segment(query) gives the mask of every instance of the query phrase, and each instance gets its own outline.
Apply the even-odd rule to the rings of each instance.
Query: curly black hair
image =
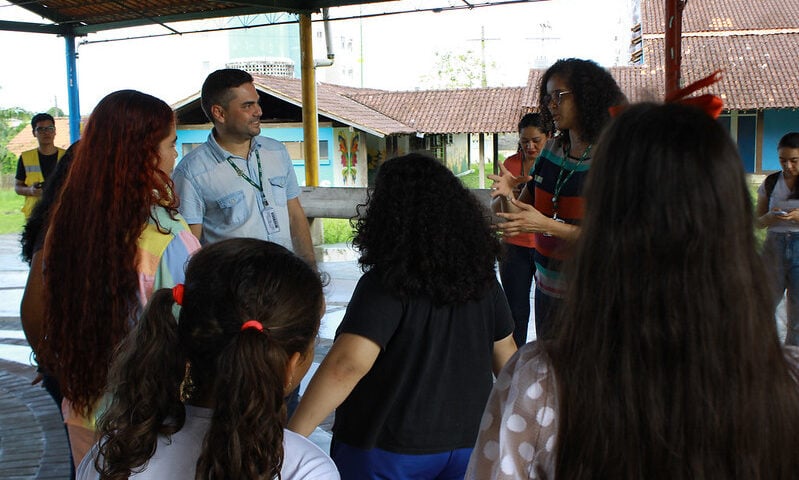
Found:
[[[357,207],[358,217],[353,245],[360,250],[359,262],[363,270],[375,272],[386,287],[402,298],[429,296],[437,305],[479,299],[484,295],[487,287],[495,278],[495,262],[501,250],[501,245],[490,225],[490,214],[473,194],[438,160],[426,153],[413,153],[386,161],[380,168],[366,203]]]
[[[547,90],[547,83],[552,76],[556,75],[562,78],[568,86],[576,104],[581,128],[582,140],[593,143],[597,140],[603,128],[610,118],[609,108],[616,105],[626,103],[626,98],[618,85],[609,72],[593,61],[573,58],[559,60],[549,67],[542,77],[539,89],[539,105],[542,116],[545,123],[552,123],[552,117],[545,99],[548,95]]]

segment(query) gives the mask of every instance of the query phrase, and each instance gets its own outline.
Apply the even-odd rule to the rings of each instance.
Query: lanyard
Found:
[[[255,152],[257,161],[258,171],[258,175],[259,183],[257,183],[239,168],[232,160],[233,157],[227,157],[227,161],[240,177],[246,181],[260,192],[264,206],[268,206],[268,204],[264,191],[262,184],[262,169],[260,156],[258,151],[256,147]]]
[[[566,161],[569,153],[565,150],[560,167],[560,171],[555,185],[552,199],[553,207],[553,218],[557,219],[558,207],[558,202],[561,190],[575,172],[586,159],[593,145],[589,144],[574,167],[564,179],[563,177]]]

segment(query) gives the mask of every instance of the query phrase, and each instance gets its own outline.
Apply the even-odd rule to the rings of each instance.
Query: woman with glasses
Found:
[[[535,272],[535,239],[533,233],[522,233],[517,235],[504,237],[505,252],[500,262],[499,271],[503,289],[510,305],[514,320],[514,341],[518,347],[526,343],[530,313],[530,295]],[[527,175],[531,171],[536,160],[551,136],[551,123],[545,123],[540,113],[528,113],[523,116],[518,124],[519,144],[518,152],[505,160],[502,165],[512,174],[518,177]],[[519,184],[512,192],[517,199],[524,184]],[[494,201],[501,208],[501,197],[496,197]]]
[[[64,399],[62,408],[75,464],[79,464],[95,440],[95,418],[103,409],[108,368],[117,345],[136,322],[141,311],[153,291],[183,281],[185,262],[200,245],[176,210],[177,202],[169,175],[175,162],[175,117],[170,107],[160,99],[134,90],[123,90],[109,94],[99,102],[90,116],[75,151],[69,173],[51,213],[43,254],[43,290],[45,315],[37,354],[40,365],[54,374],[59,381]]]
[[[592,61],[572,58],[557,61],[543,75],[539,91],[539,104],[544,122],[552,121],[558,133],[545,147],[530,176],[515,176],[503,167],[500,175],[488,177],[494,181],[492,196],[501,198],[502,206],[498,215],[507,219],[497,227],[503,235],[511,237],[523,233],[534,233],[536,245],[535,261],[536,265],[535,320],[537,338],[548,338],[552,336],[553,318],[564,295],[564,283],[561,273],[561,265],[579,234],[579,225],[583,210],[582,187],[591,162],[591,153],[594,143],[610,117],[609,108],[627,101],[610,73]],[[513,188],[523,182],[527,182],[518,198],[513,197]]]

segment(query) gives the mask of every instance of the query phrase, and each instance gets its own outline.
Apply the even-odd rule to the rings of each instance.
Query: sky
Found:
[[[630,0],[551,0],[435,13],[423,12],[355,20],[339,20],[331,23],[332,31],[358,32],[363,40],[363,65],[362,86],[391,90],[410,90],[424,88],[422,78],[433,70],[436,52],[480,51],[480,37],[484,34],[486,63],[494,66],[487,74],[489,86],[520,86],[525,84],[530,67],[544,67],[558,58],[575,57],[592,59],[605,66],[626,63],[631,23]],[[77,45],[81,114],[88,114],[103,96],[118,89],[133,88],[159,97],[172,104],[198,91],[207,73],[223,66],[228,59],[228,32],[219,32],[108,42],[103,40],[164,33],[163,27],[142,27],[94,34],[81,38],[91,43]],[[34,112],[57,106],[68,113],[64,39],[51,35],[0,31],[0,108],[21,107]],[[362,11],[370,12],[386,8],[415,9],[426,4],[421,0],[403,0],[399,2],[333,9],[330,17],[346,17]],[[0,0],[0,20],[39,21],[38,17]],[[216,19],[199,22],[186,22],[171,24],[181,31],[236,24],[237,19]]]

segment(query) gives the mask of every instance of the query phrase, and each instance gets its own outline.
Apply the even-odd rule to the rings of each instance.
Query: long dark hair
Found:
[[[44,249],[46,320],[38,359],[42,365],[57,376],[64,394],[78,413],[88,414],[105,389],[107,369],[113,350],[126,333],[141,303],[137,297],[138,283],[136,260],[138,239],[147,224],[153,205],[161,205],[176,214],[177,203],[169,176],[158,168],[160,142],[168,136],[174,123],[174,115],[170,107],[160,99],[134,90],[124,90],[110,93],[100,101],[88,119],[81,140],[75,150],[73,163],[51,216]]]
[[[486,287],[496,276],[494,266],[501,247],[489,223],[490,216],[474,195],[439,161],[428,154],[414,153],[385,161],[378,171],[374,186],[365,205],[358,205],[359,215],[353,245],[361,251],[359,262],[363,268],[377,274],[383,283],[400,297],[428,296],[439,304],[478,299],[485,295]]]
[[[799,467],[794,445],[799,427],[799,390],[796,370],[787,362],[778,340],[766,274],[756,250],[752,205],[739,155],[726,130],[702,112],[688,106],[643,104],[627,109],[600,139],[585,189],[587,209],[575,256],[568,268],[571,280],[555,339],[547,347],[558,381],[559,420],[556,459],[556,478],[581,479],[606,478],[623,479],[740,478],[769,480],[795,478]]]
[[[240,238],[226,240],[206,246],[195,254],[188,264],[182,307],[177,322],[173,314],[173,292],[169,289],[158,290],[152,297],[139,323],[123,343],[109,375],[109,386],[112,402],[99,421],[100,454],[95,464],[103,479],[126,478],[154,455],[158,434],[169,435],[180,430],[185,422],[185,409],[181,399],[181,386],[188,362],[192,387],[191,399],[214,405],[214,414],[197,463],[197,478],[273,478],[280,473],[283,456],[282,442],[285,419],[284,395],[288,359],[297,352],[308,356],[318,330],[324,302],[321,278],[310,266],[282,246],[261,240]],[[264,334],[253,329],[241,330],[242,324],[251,319],[258,320],[265,328]]]
[[[552,124],[552,117],[545,100],[548,96],[547,89],[547,83],[552,76],[556,75],[562,78],[568,86],[577,108],[579,122],[582,129],[580,133],[584,141],[594,143],[610,118],[609,108],[626,102],[626,98],[609,72],[593,61],[574,58],[560,59],[547,69],[542,77],[539,87],[539,107],[544,124]]]

